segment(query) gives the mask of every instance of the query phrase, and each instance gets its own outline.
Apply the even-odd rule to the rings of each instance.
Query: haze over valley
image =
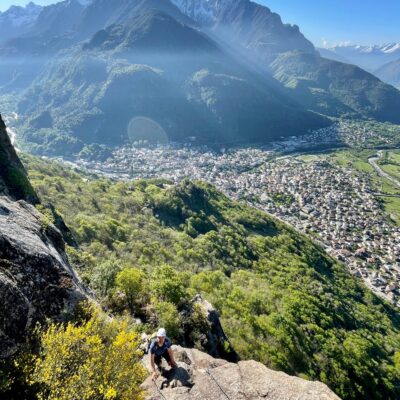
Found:
[[[4,304],[0,311],[0,397],[15,399],[169,399],[293,399],[396,400],[400,398],[400,34],[392,43],[363,45],[346,43],[315,46],[300,27],[264,4],[248,0],[67,0],[47,4],[15,5],[0,11],[0,291]],[[160,327],[166,328],[176,362],[154,370],[148,348]],[[364,26],[354,17],[360,35],[374,27]]]
[[[0,46],[1,62],[1,93],[6,97],[12,93],[12,111],[21,115],[18,123],[19,141],[36,154],[73,156],[90,144],[116,146],[133,140],[127,129],[131,120],[137,117],[153,119],[164,130],[168,141],[229,144],[265,143],[281,137],[296,136],[331,125],[334,118],[372,118],[382,122],[400,123],[398,110],[400,103],[399,92],[358,67],[321,58],[311,42],[304,37],[298,27],[283,24],[279,16],[267,8],[248,1],[231,2],[143,1],[126,2],[119,0],[109,4],[97,1],[84,5],[77,1],[67,1],[44,7],[37,15],[37,8],[31,5],[24,9],[30,25],[23,23],[24,31],[12,38],[4,37]],[[12,18],[5,12],[1,16],[4,20]],[[150,142],[159,140],[148,133]]]

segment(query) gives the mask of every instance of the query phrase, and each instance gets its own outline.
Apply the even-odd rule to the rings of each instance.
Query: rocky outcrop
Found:
[[[85,297],[85,292],[78,278],[69,264],[65,252],[63,236],[57,228],[30,203],[37,203],[38,199],[30,184],[25,171],[8,138],[3,121],[0,118],[0,300],[0,358],[8,357],[18,349],[18,345],[23,342],[27,333],[36,323],[47,318],[59,318],[73,309],[77,302]]]
[[[208,300],[203,299],[201,295],[197,294],[192,300],[192,306],[199,306],[203,314],[206,318],[209,324],[209,329],[204,334],[206,337],[201,341],[203,349],[212,356],[218,358],[223,358],[229,361],[237,362],[239,358],[232,345],[228,337],[225,333],[219,318],[218,312]]]
[[[15,151],[7,132],[6,126],[0,115],[0,195],[5,194],[11,196],[17,200],[23,199],[28,201],[31,203],[38,203],[38,199],[27,177],[27,174]]]
[[[252,56],[265,62],[269,63],[280,53],[296,50],[312,54],[316,53],[312,43],[304,37],[298,26],[283,23],[280,16],[264,6],[250,0],[171,0],[181,11],[199,24],[208,28],[219,37],[234,47],[241,46],[248,56]]]
[[[174,346],[173,349],[178,366],[175,370],[166,370],[154,383],[150,376],[142,386],[147,392],[146,400],[155,400],[249,400],[341,400],[327,386],[319,382],[311,382],[279,372],[273,371],[262,364],[254,361],[241,361],[237,364],[214,358],[209,355],[196,350]],[[145,365],[149,368],[149,360],[148,355],[144,360]]]

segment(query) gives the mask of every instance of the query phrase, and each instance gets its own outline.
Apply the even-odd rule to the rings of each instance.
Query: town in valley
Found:
[[[347,150],[331,150],[336,147],[350,146],[356,142],[365,143],[372,139],[377,140],[375,133],[351,123],[343,122],[299,138],[294,137],[262,147],[246,147],[214,150],[204,146],[178,145],[146,146],[141,143],[131,144],[115,149],[106,161],[91,161],[80,159],[68,164],[98,175],[118,179],[163,178],[176,183],[186,178],[208,181],[229,196],[263,210],[289,224],[299,231],[312,237],[332,256],[344,262],[353,275],[362,279],[376,293],[400,307],[400,216],[385,207],[385,201],[400,202],[400,184],[394,177],[386,176],[376,162],[383,152],[373,151],[370,159],[364,161],[365,169],[355,168],[351,161],[342,159]],[[393,146],[392,137],[383,135],[377,139]],[[326,151],[305,151],[313,145]],[[386,185],[391,185],[388,193]]]

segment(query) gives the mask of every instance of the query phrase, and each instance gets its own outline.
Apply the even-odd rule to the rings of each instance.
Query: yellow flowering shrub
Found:
[[[31,383],[40,384],[39,399],[54,400],[139,400],[144,398],[140,385],[146,377],[146,372],[140,361],[142,354],[139,348],[139,338],[136,332],[129,327],[129,323],[125,320],[109,320],[99,312],[95,311],[90,319],[80,327],[70,323],[66,325],[53,324],[42,334],[40,356],[36,358]]]

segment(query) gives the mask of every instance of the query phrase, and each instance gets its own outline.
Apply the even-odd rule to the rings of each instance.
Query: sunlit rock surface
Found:
[[[178,366],[174,371],[165,366],[166,371],[154,383],[150,376],[142,386],[147,390],[147,400],[191,400],[256,400],[260,399],[281,400],[340,400],[326,385],[319,382],[311,382],[279,372],[273,371],[262,364],[254,361],[241,361],[237,364],[214,358],[207,354],[193,349],[185,349],[179,346],[174,346],[173,349]],[[147,355],[144,361],[149,369],[149,358]]]

